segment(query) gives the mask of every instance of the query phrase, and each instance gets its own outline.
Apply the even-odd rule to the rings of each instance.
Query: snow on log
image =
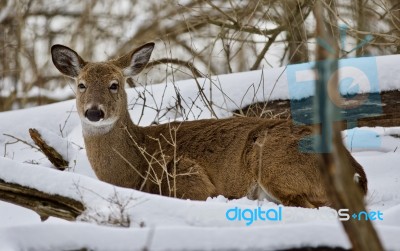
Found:
[[[21,206],[32,210],[39,214],[42,220],[45,220],[51,216],[71,221],[75,220],[77,216],[81,215],[84,210],[84,205],[80,202],[70,198],[58,195],[54,195],[42,192],[35,189],[12,183],[5,182],[4,180],[0,179],[0,200]]]

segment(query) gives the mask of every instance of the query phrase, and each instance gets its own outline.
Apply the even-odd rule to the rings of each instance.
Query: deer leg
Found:
[[[175,162],[171,161],[168,166],[168,181],[166,180],[163,181],[163,194],[168,196],[186,199],[199,200],[205,200],[211,196],[216,196],[216,189],[209,178],[204,170],[204,168],[191,159],[185,158],[184,157]]]

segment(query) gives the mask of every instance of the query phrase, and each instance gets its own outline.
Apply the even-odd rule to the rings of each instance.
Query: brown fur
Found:
[[[61,72],[76,79],[77,84],[83,83],[87,86],[83,92],[77,91],[77,109],[82,121],[84,138],[89,160],[99,179],[119,186],[140,189],[147,192],[198,200],[204,200],[210,196],[223,195],[229,198],[239,198],[245,196],[255,199],[265,196],[285,205],[315,207],[329,204],[318,168],[321,155],[299,152],[299,139],[311,134],[311,128],[307,127],[295,126],[289,121],[252,118],[233,118],[216,120],[212,119],[189,122],[176,122],[158,126],[140,127],[133,124],[128,114],[126,92],[122,88],[125,78],[140,72],[149,59],[154,44],[147,44],[118,59],[103,63],[87,63],[69,48],[58,45],[52,47],[53,62]],[[363,169],[347,150],[347,157],[351,163],[355,173],[361,175],[358,182],[365,195],[367,191],[367,180]],[[104,112],[104,121],[114,121],[111,125],[98,122],[89,123],[84,112],[93,107],[100,109]],[[116,93],[110,92],[110,83],[116,80],[120,85]],[[171,174],[176,174],[174,179]]]

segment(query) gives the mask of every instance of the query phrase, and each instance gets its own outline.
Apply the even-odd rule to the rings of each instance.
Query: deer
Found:
[[[118,58],[102,62],[87,62],[73,50],[65,46],[57,44],[51,47],[52,60],[56,68],[63,74],[75,80],[76,90],[76,109],[81,121],[83,137],[89,162],[99,180],[118,186],[166,196],[195,200],[205,200],[209,197],[222,195],[229,199],[247,197],[254,200],[262,198],[287,206],[312,208],[331,205],[319,169],[321,154],[303,152],[298,149],[300,139],[312,134],[313,130],[308,126],[295,125],[289,120],[259,118],[255,117],[237,117],[178,122],[147,126],[139,126],[134,124],[128,111],[127,93],[124,88],[125,81],[141,72],[147,65],[155,45],[151,42],[143,45]],[[355,181],[363,194],[367,194],[367,179],[363,168],[346,149],[344,158],[349,161]]]

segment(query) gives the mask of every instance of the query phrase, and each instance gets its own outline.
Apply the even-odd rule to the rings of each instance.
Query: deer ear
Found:
[[[85,66],[86,62],[73,50],[65,46],[56,44],[58,45],[53,45],[51,48],[52,59],[53,63],[60,72],[70,77],[75,78],[78,76],[82,68]]]
[[[123,71],[124,76],[127,77],[133,76],[139,74],[144,68],[148,62],[150,58],[152,52],[154,48],[155,44],[151,42],[141,46],[141,47],[137,48],[125,55],[119,58],[114,61],[114,64],[122,69]]]

